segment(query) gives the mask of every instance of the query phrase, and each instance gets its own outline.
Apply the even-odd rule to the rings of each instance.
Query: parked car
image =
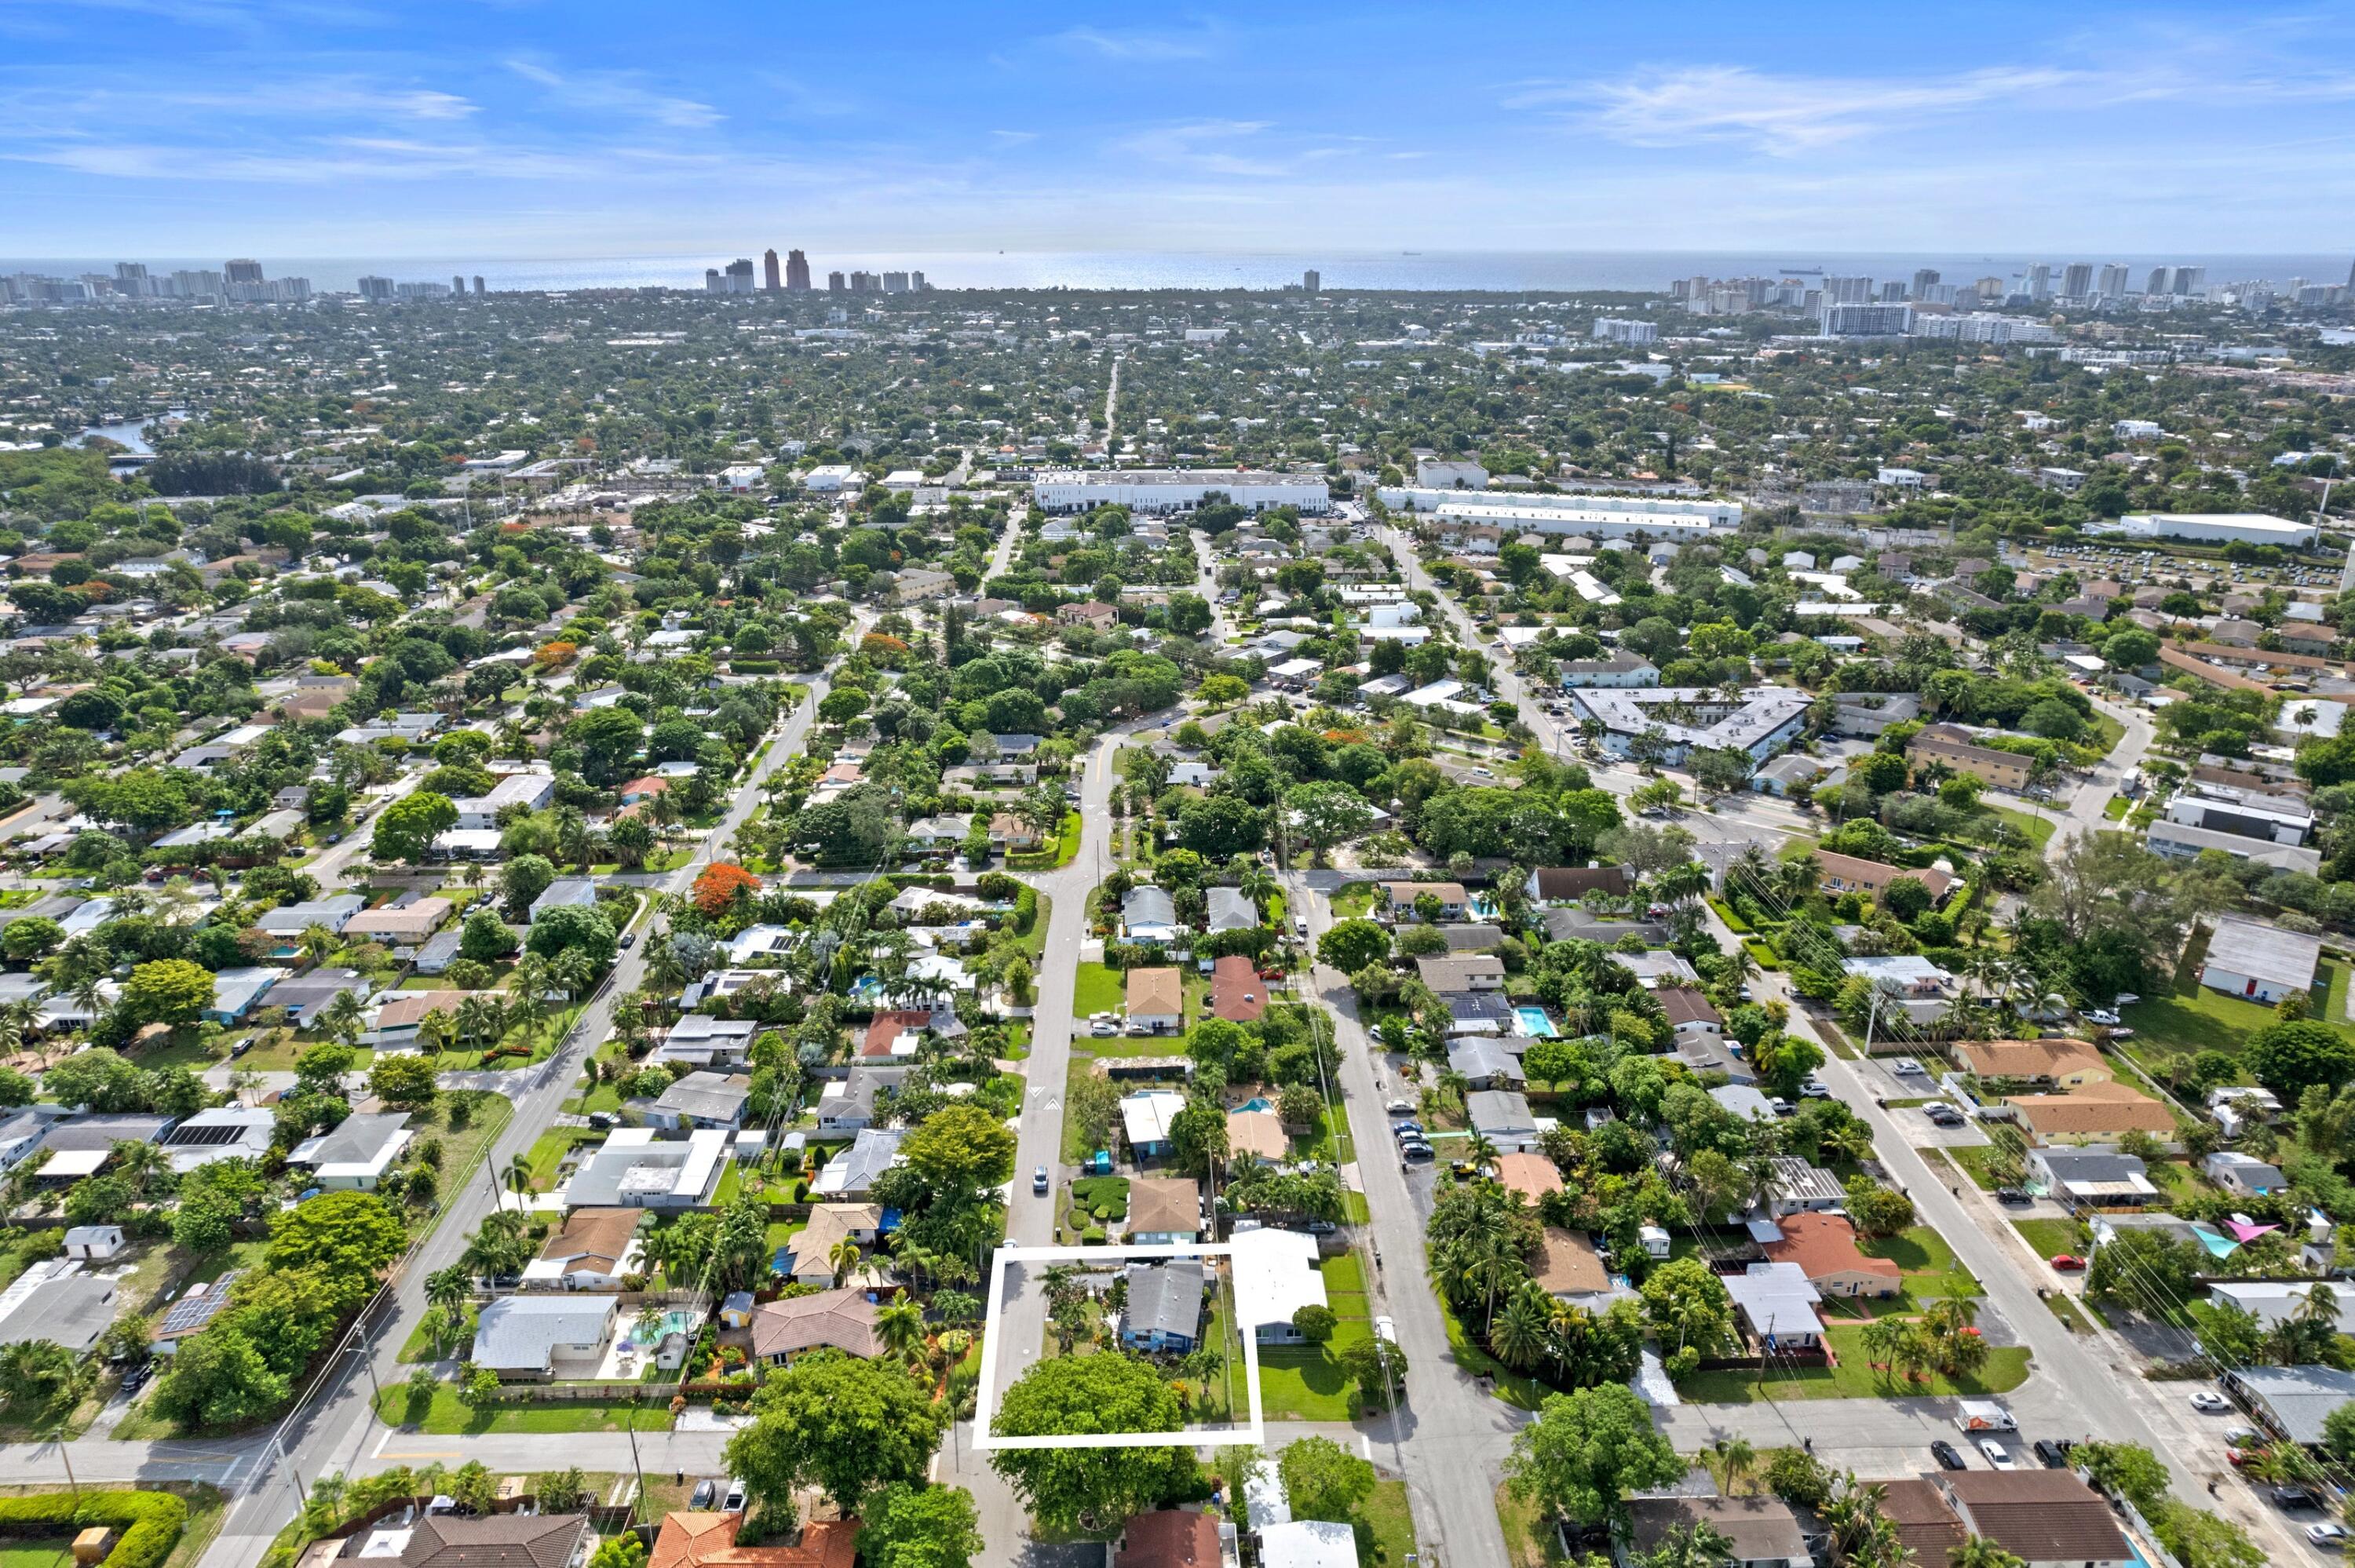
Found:
[[[1960,1470],[1967,1467],[1966,1461],[1952,1444],[1943,1439],[1934,1440],[1930,1446],[1933,1454],[1944,1469]]]
[[[698,1511],[706,1511],[709,1510],[717,1493],[717,1481],[707,1478],[697,1484],[690,1497],[690,1509]]]
[[[1417,1113],[1418,1107],[1415,1102],[1403,1098],[1393,1098],[1386,1103],[1385,1109],[1386,1113],[1393,1117],[1412,1117]]]
[[[1048,1166],[1041,1164],[1035,1168],[1032,1183],[1032,1189],[1035,1194],[1046,1194],[1050,1189],[1050,1178]]]
[[[1412,1119],[1393,1121],[1391,1129],[1396,1138],[1413,1138],[1420,1139],[1425,1136],[1425,1129],[1417,1122]]]
[[[2004,1445],[1991,1438],[1981,1438],[1977,1446],[1995,1469],[2001,1471],[2017,1470],[2019,1465],[2011,1457]]]
[[[2058,1271],[2068,1272],[2083,1271],[2087,1266],[2086,1261],[2083,1256],[2065,1253],[2053,1255],[2050,1260],[2051,1266]],[[2194,1404],[2198,1405],[2199,1400],[2195,1395]]]
[[[1926,1075],[1921,1063],[1916,1059],[1910,1056],[1896,1058],[1891,1065],[1891,1071],[1902,1075]]]
[[[1435,1157],[1435,1151],[1430,1144],[1418,1140],[1407,1140],[1401,1145],[1401,1158],[1407,1161],[1429,1160]]]
[[[1308,927],[1305,916],[1295,916],[1294,924],[1296,935],[1305,938],[1308,935]]]
[[[2334,1521],[2324,1521],[2307,1526],[2306,1533],[2310,1542],[2319,1546],[2331,1547],[2342,1546],[2349,1540],[2349,1533],[2345,1527]]]
[[[2122,1021],[2119,1014],[2113,1011],[2105,1009],[2096,1009],[2086,1012],[2083,1016],[2086,1021],[2098,1025],[2114,1026],[2120,1024]]]
[[[2200,1390],[2190,1394],[2190,1403],[2194,1409],[2205,1414],[2226,1414],[2232,1409],[2231,1403],[2220,1393],[2208,1390]]]
[[[2119,993],[2115,996],[2113,1006],[2118,1008],[2139,1003],[2142,999],[2137,993]]]
[[[1999,1202],[2009,1205],[2023,1206],[2032,1203],[2032,1198],[2023,1191],[2016,1188],[2003,1188],[1998,1190],[1995,1195]]]
[[[2051,1439],[2039,1439],[2032,1446],[2033,1453],[2046,1467],[2062,1467],[2067,1462],[2066,1451]]]
[[[746,1488],[741,1480],[731,1477],[728,1483],[726,1492],[721,1504],[721,1512],[741,1512],[745,1506],[746,1497]]]
[[[2302,1485],[2280,1485],[2271,1489],[2268,1495],[2274,1503],[2284,1510],[2308,1509],[2319,1510],[2323,1507],[2322,1499],[2311,1489]]]
[[[1770,1107],[1774,1115],[1779,1118],[1794,1117],[1796,1113],[1796,1107],[1791,1101],[1780,1097],[1774,1097],[1769,1099]]]
[[[2119,1026],[2106,1029],[2106,1037],[2115,1040],[2133,1039],[2136,1032],[2131,1028]]]
[[[1817,1079],[1810,1078],[1802,1084],[1799,1092],[1802,1097],[1811,1099],[1823,1099],[1831,1097],[1831,1091],[1828,1085]]]
[[[1966,1118],[1959,1111],[1951,1106],[1941,1103],[1925,1108],[1925,1116],[1936,1126],[1951,1128],[1963,1127],[1966,1122]]]

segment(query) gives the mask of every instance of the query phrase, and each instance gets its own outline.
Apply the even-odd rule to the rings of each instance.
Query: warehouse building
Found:
[[[1305,514],[1326,514],[1331,507],[1328,482],[1322,475],[1280,473],[1265,471],[1204,469],[1200,470],[1052,471],[1041,472],[1033,482],[1033,503],[1049,514],[1082,512],[1114,504],[1135,513],[1158,514],[1193,511],[1214,492],[1253,513],[1289,505]]]

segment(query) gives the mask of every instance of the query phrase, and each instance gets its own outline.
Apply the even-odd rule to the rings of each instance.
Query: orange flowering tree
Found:
[[[762,885],[759,878],[740,866],[730,863],[713,862],[698,875],[690,894],[697,908],[708,916],[716,917],[727,909],[741,893],[758,892]]]

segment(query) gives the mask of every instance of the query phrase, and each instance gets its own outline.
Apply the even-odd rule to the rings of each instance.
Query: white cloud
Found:
[[[1566,108],[1579,124],[1620,143],[1645,147],[1668,147],[1721,141],[1744,142],[1770,154],[1796,154],[1819,149],[1903,122],[2045,93],[2080,81],[2080,73],[2051,68],[1984,69],[1936,78],[1869,80],[1767,75],[1742,66],[1700,66],[1639,71],[1619,79],[1572,83],[1534,83],[1505,100],[1509,109]]]
[[[535,59],[511,57],[504,63],[510,71],[545,89],[552,101],[567,108],[617,112],[673,129],[694,130],[709,128],[725,118],[718,109],[698,101],[655,92],[639,85],[629,74],[614,72],[562,73]]]
[[[1105,29],[1081,26],[1052,36],[1047,42],[1064,49],[1124,62],[1154,62],[1204,58],[1212,52],[1216,40],[1211,28],[1188,35],[1142,29]]]

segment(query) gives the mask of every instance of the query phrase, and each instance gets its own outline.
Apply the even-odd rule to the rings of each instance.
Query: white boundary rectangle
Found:
[[[1235,1303],[1235,1327],[1243,1342],[1250,1415],[1248,1425],[1198,1428],[1171,1433],[1091,1434],[1026,1437],[997,1437],[991,1431],[996,1413],[1006,1268],[1009,1263],[1046,1265],[1077,1263],[1103,1266],[1131,1261],[1185,1258],[1233,1258],[1232,1245],[1177,1243],[1111,1246],[1000,1246],[993,1255],[985,1326],[985,1361],[978,1389],[972,1446],[979,1451],[1106,1447],[1195,1446],[1231,1444],[1263,1445],[1265,1425],[1256,1334],[1244,1327],[1243,1284],[1230,1262],[1228,1275]]]

